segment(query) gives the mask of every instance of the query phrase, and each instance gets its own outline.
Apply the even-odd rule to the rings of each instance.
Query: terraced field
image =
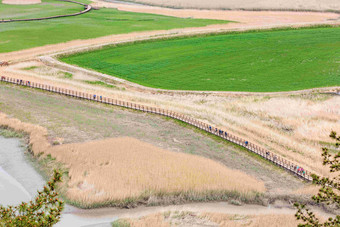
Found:
[[[149,87],[176,90],[228,91],[270,92],[299,90],[320,87],[336,86],[340,85],[340,44],[339,40],[340,34],[340,27],[307,28],[306,29],[251,32],[239,34],[232,33],[228,34],[145,42],[108,47],[91,52],[81,53],[61,58],[65,62],[98,71]]]

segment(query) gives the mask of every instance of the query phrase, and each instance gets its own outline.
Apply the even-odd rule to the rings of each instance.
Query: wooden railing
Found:
[[[292,173],[305,180],[312,181],[311,173],[305,170],[300,166],[255,144],[249,141],[231,134],[210,124],[205,123],[191,117],[172,111],[154,107],[134,103],[105,97],[100,95],[87,93],[53,86],[46,84],[37,83],[10,77],[1,76],[1,81],[23,86],[39,89],[64,95],[96,102],[123,107],[164,116],[179,120],[186,123],[233,143],[245,148],[249,151],[252,152]]]

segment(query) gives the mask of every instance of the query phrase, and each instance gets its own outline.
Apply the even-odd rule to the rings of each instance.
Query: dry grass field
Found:
[[[299,222],[295,219],[294,215],[286,214],[282,214],[248,215],[241,215],[218,213],[201,213],[191,212],[181,211],[183,212],[176,211],[172,212],[170,211],[168,212],[160,213],[148,215],[137,219],[120,219],[113,223],[113,226],[126,226],[137,227],[158,226],[162,227],[181,226],[200,226],[223,227],[240,227],[244,226],[255,227],[293,227],[297,226]]]
[[[265,192],[265,188],[263,183],[239,171],[229,169],[214,161],[202,157],[181,153],[166,151],[136,139],[126,137],[124,138],[116,138],[77,144],[69,144],[54,146],[47,152],[59,162],[64,164],[69,170],[68,190],[66,194],[69,199],[85,206],[96,204],[118,204],[122,201],[133,200],[148,200],[158,196],[175,195],[202,198],[217,197],[230,193],[237,193],[242,197],[251,198],[257,193]]]
[[[250,140],[261,145],[278,154],[301,165],[308,167],[309,170],[322,174],[329,174],[322,165],[321,154],[321,147],[326,146],[335,151],[328,136],[331,130],[340,131],[340,96],[336,95],[314,92],[279,94],[257,94],[239,95],[235,94],[183,93],[149,93],[130,90],[114,89],[110,89],[103,87],[97,87],[97,90],[109,96],[168,109],[195,117],[208,123],[219,126],[232,133]],[[69,80],[75,82],[83,81],[78,76]],[[48,71],[45,67],[44,73],[46,76]],[[39,71],[38,67],[35,71]],[[51,79],[54,80],[52,75]]]
[[[340,2],[336,0],[274,0],[260,0],[256,1],[250,0],[215,0],[211,1],[199,0],[161,0],[163,1],[155,0],[129,0],[127,1],[154,5],[161,6],[179,8],[188,8],[221,9],[246,9],[251,10],[255,9],[262,10],[274,9],[279,10],[340,10]]]
[[[194,117],[203,121],[223,128],[227,131],[254,142],[305,167],[309,170],[320,174],[327,175],[329,171],[322,166],[321,147],[326,146],[335,151],[328,136],[331,130],[340,131],[340,95],[306,91],[301,93],[255,94],[219,93],[187,93],[147,92],[123,88],[113,82],[117,87],[109,89],[102,86],[92,87],[91,90],[111,97],[154,106],[175,111]],[[48,73],[48,68],[38,66],[34,71],[52,83],[59,82],[54,70],[50,68],[52,73]],[[68,84],[83,89],[88,87],[84,80],[89,80],[89,78],[83,79],[76,73],[74,78],[68,79]],[[42,68],[44,76],[40,73]]]
[[[169,196],[176,197],[184,201],[207,200],[224,200],[230,198],[248,201],[255,201],[258,194],[266,192],[264,183],[240,171],[229,169],[221,164],[203,157],[163,150],[152,145],[132,138],[116,138],[77,144],[70,144],[51,146],[47,139],[48,135],[46,129],[8,117],[0,113],[0,126],[12,128],[17,131],[22,131],[29,134],[33,153],[41,159],[47,156],[51,160],[55,160],[68,170],[68,179],[64,181],[65,197],[74,204],[84,207],[103,206],[103,205],[124,206],[147,201],[165,198]]]

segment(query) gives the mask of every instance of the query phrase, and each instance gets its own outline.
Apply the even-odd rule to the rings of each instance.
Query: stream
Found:
[[[46,183],[43,177],[37,172],[25,151],[26,148],[22,146],[23,144],[20,138],[5,138],[0,136],[0,204],[5,206],[10,205],[18,205],[23,201],[27,202],[36,196],[38,190],[41,190]],[[56,226],[111,226],[109,223],[117,219],[116,214],[103,216],[99,213],[96,215],[76,215],[82,213],[82,210],[66,204],[60,222]]]

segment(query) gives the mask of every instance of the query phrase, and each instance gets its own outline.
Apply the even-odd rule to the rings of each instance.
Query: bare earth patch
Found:
[[[250,10],[254,9],[265,10],[271,9],[282,10],[332,10],[340,10],[340,5],[339,1],[335,0],[274,0],[259,0],[255,1],[251,0],[214,0],[210,1],[202,0],[129,0],[135,2],[154,5],[169,7],[184,8],[194,8],[217,9],[246,9]]]

